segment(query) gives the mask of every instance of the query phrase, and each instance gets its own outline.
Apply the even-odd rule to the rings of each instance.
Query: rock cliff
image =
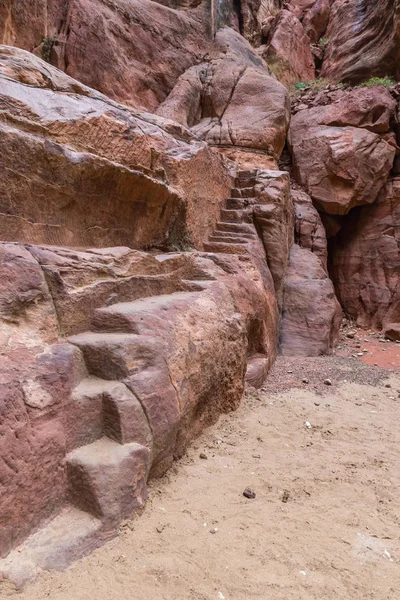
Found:
[[[288,356],[317,356],[333,352],[343,313],[363,327],[375,328],[392,339],[400,339],[400,238],[399,17],[395,0],[347,2],[340,0],[178,0],[69,0],[6,0],[0,7],[0,265],[0,574],[20,586],[43,569],[62,568],[116,534],[120,523],[145,503],[147,478],[161,476],[201,430],[238,406],[245,386],[261,387],[278,351]]]

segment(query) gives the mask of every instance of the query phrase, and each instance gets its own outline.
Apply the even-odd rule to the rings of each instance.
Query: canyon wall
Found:
[[[0,267],[0,434],[0,573],[20,586],[43,569],[62,568],[117,533],[119,524],[145,503],[147,478],[163,475],[202,429],[238,406],[245,386],[261,387],[278,351],[287,356],[319,356],[334,351],[343,313],[364,327],[374,327],[392,339],[400,339],[399,85],[389,78],[398,79],[398,8],[394,0],[350,3],[339,0],[243,0],[235,2],[121,0],[7,1],[0,8]]]

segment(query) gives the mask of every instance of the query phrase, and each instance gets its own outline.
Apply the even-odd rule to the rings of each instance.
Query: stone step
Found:
[[[92,377],[82,380],[72,393],[70,404],[65,412],[64,423],[66,439],[67,452],[92,443],[105,435],[121,444],[134,442],[152,448],[152,437],[150,428],[142,406],[136,396],[122,382],[112,381]]]
[[[204,248],[205,252],[215,253],[238,254],[247,254],[246,246],[238,244],[230,244],[223,242],[208,242],[204,244]]]
[[[228,198],[225,203],[226,209],[230,210],[233,209],[243,209],[247,207],[248,203],[246,199],[238,198]]]
[[[109,380],[119,380],[129,376],[132,366],[140,353],[142,342],[139,335],[124,333],[101,333],[89,331],[68,338],[69,342],[79,347],[83,354],[88,371],[92,375]]]
[[[221,231],[217,229],[210,235],[217,235],[220,237],[226,237],[241,238],[247,241],[249,240],[253,240],[257,237],[257,233],[250,233],[246,231]]]
[[[231,197],[236,198],[251,198],[255,196],[255,192],[253,186],[249,187],[239,187],[241,188],[236,187],[231,189]]]
[[[251,217],[246,210],[234,209],[221,209],[221,213],[220,218],[222,222],[251,222]]]
[[[75,448],[91,443],[103,436],[103,400],[104,384],[109,383],[101,379],[94,377],[84,378],[72,391],[69,404],[63,415],[63,423],[65,432],[67,452]]]
[[[238,233],[248,233],[255,234],[255,229],[253,225],[242,223],[227,223],[219,221],[216,225],[215,232],[220,231],[226,231]]]
[[[69,496],[71,503],[79,509],[88,513],[108,524],[115,525],[132,515],[133,511],[143,505],[147,497],[147,479],[150,463],[150,453],[149,449],[141,445],[133,443],[121,445],[104,436],[95,442],[72,451],[66,457]]]
[[[188,309],[199,296],[199,292],[184,292],[157,296],[131,302],[124,302],[101,308],[94,311],[92,323],[92,328],[98,331],[121,332],[134,333],[142,335],[151,334],[155,331],[159,331],[169,326],[179,313]]]
[[[0,560],[0,573],[4,578],[14,582],[17,588],[21,589],[25,583],[35,578],[41,570],[61,570],[67,568],[71,562],[91,552],[114,535],[112,530],[102,530],[102,521],[87,513],[71,506],[67,506],[52,520],[30,536],[4,559]]]
[[[234,237],[236,236],[211,235],[208,240],[210,243],[219,242],[231,244],[246,244],[250,242],[251,241],[247,238],[239,237],[240,236]]]

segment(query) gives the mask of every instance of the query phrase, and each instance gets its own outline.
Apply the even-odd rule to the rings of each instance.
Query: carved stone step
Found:
[[[89,331],[68,338],[68,341],[80,348],[83,354],[89,374],[109,380],[118,380],[122,379],[130,374],[130,366],[139,353],[141,344],[140,336],[126,333],[98,333]]]
[[[211,243],[217,242],[221,242],[231,244],[246,244],[250,242],[250,240],[239,236],[229,235],[219,235],[215,234],[215,235],[210,236],[208,241]]]
[[[246,210],[234,209],[221,209],[221,221],[226,222],[251,222],[251,217]]]
[[[255,234],[255,230],[254,226],[249,224],[243,223],[227,223],[219,221],[216,226],[215,231],[226,231],[238,233],[246,233]]]
[[[245,240],[245,242],[253,240],[257,238],[257,234],[255,233],[241,232],[229,231],[225,231],[215,230],[210,238],[213,236],[217,235],[218,237],[225,238],[232,238],[236,239],[241,238],[239,239]]]
[[[247,254],[246,246],[238,244],[230,244],[223,242],[208,242],[204,244],[204,248],[205,252],[215,253],[238,254]]]
[[[98,331],[121,332],[134,333],[143,335],[147,334],[151,334],[156,330],[160,330],[169,325],[179,312],[186,310],[199,296],[199,292],[183,292],[167,295],[162,295],[131,302],[124,302],[101,308],[94,311],[92,323],[92,328]]]
[[[149,469],[150,455],[149,449],[138,444],[127,444],[121,445],[105,437],[91,444],[77,449],[67,455],[66,460],[70,501],[76,507],[108,523],[116,524],[131,515],[135,509],[143,505],[147,497],[147,477]]]
[[[14,582],[19,589],[27,582],[35,578],[41,570],[62,569],[68,567],[71,562],[91,552],[114,535],[113,530],[102,530],[102,522],[91,515],[72,506],[68,506],[47,524],[29,537],[17,549],[12,551],[5,559],[0,560],[0,574]]]
[[[230,210],[233,209],[245,209],[248,204],[246,199],[240,198],[228,198],[225,203],[226,207],[226,209]]]
[[[250,198],[254,197],[255,193],[253,185],[249,187],[240,187],[232,188],[231,193],[231,197],[236,198]]]

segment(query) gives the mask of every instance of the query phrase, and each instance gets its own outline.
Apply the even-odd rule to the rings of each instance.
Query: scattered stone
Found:
[[[346,335],[346,337],[350,339],[354,339],[355,335],[355,332],[348,332]]]
[[[261,457],[262,456],[258,454],[255,454],[251,456],[256,459],[260,459]]]
[[[218,530],[218,528],[214,528],[210,530],[211,535],[212,534],[216,534]]]
[[[302,383],[307,384],[309,383],[309,379],[305,378],[303,378],[302,381]]]
[[[287,503],[290,497],[290,494],[288,490],[284,490],[282,497],[282,501],[283,503]]]
[[[332,380],[329,378],[328,378],[324,380],[324,384],[328,386],[332,386]]]
[[[243,492],[243,496],[249,499],[254,499],[256,498],[256,494],[255,493],[252,489],[247,487]]]
[[[308,421],[306,421],[305,424],[308,429],[311,429],[312,427],[311,423]]]
[[[199,457],[201,458],[199,459],[207,460],[208,458],[206,454],[204,453],[200,453]]]

